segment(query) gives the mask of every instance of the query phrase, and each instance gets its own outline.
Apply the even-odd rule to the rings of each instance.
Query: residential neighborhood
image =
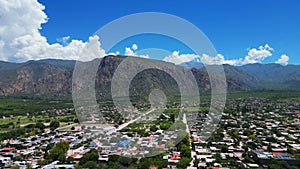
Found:
[[[208,111],[204,109],[196,111],[192,109],[185,109],[178,105],[174,105],[163,111],[158,112],[159,108],[150,108],[143,112],[144,116],[132,121],[122,117],[122,123],[105,127],[91,123],[82,124],[74,123],[54,129],[46,129],[39,134],[34,134],[7,139],[1,141],[0,162],[2,168],[41,168],[46,169],[67,168],[90,168],[95,165],[101,168],[116,166],[120,166],[124,168],[165,168],[169,169],[184,168],[194,169],[203,168],[223,169],[228,168],[268,168],[281,165],[286,168],[299,168],[300,136],[300,107],[299,103],[275,103],[268,99],[254,98],[246,99],[229,99],[218,126],[217,130],[213,132],[208,140],[201,140],[201,130],[210,117]],[[154,164],[145,159],[156,159]],[[61,116],[65,110],[61,110],[56,116]],[[106,114],[109,109],[106,107],[102,109]],[[203,102],[201,106],[206,106],[209,102]]]

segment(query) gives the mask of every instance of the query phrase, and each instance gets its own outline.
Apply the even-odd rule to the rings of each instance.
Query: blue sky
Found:
[[[275,63],[281,55],[286,54],[289,58],[289,64],[300,64],[299,50],[300,40],[300,2],[295,0],[285,1],[279,1],[269,0],[265,1],[257,0],[246,1],[234,0],[225,1],[215,0],[198,1],[200,0],[189,1],[167,0],[164,1],[158,0],[145,1],[137,0],[126,1],[122,0],[103,1],[93,0],[78,0],[74,1],[66,0],[37,0],[46,7],[44,11],[49,20],[40,26],[43,28],[39,30],[42,36],[46,38],[49,44],[57,43],[59,38],[70,36],[69,43],[72,39],[77,40],[87,41],[99,28],[112,21],[123,16],[135,13],[144,12],[161,12],[175,15],[187,20],[195,25],[206,34],[215,47],[218,53],[224,56],[227,60],[243,58],[247,55],[250,49],[258,48],[267,44],[272,48],[272,56],[265,58],[262,63]],[[140,37],[136,37],[131,39],[127,39],[112,49],[123,53],[125,47],[129,47],[135,43],[139,46],[138,50],[145,48],[157,47],[165,49],[169,51],[180,51],[181,54],[190,53],[188,49],[169,39],[165,39],[160,41],[154,38]],[[10,57],[5,60],[13,60]]]

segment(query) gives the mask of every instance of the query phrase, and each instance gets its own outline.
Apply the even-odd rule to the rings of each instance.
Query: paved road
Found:
[[[152,109],[140,116],[135,119],[131,120],[130,121],[120,125],[116,130],[117,131],[119,131],[126,127],[132,123],[136,122],[137,121],[143,117],[151,113],[155,110],[157,109],[155,108]],[[108,131],[110,132],[106,133],[108,135],[112,134],[114,131]]]
[[[182,120],[184,124],[185,122],[186,126],[186,131],[189,135],[190,136],[189,128],[187,123],[186,114],[185,112],[183,115],[183,119]]]
[[[183,116],[183,120],[182,120],[186,125],[186,131],[188,134],[190,138],[190,133],[187,121],[186,117],[186,113],[184,113]],[[190,147],[192,151],[191,152],[192,161],[190,163],[190,167],[188,168],[195,168],[193,167],[194,165],[194,157],[193,156],[197,153],[193,151],[192,148],[192,147],[190,145]],[[191,139],[190,144],[191,145],[191,142],[192,141],[194,140],[192,140]]]
[[[80,124],[76,123],[74,123],[66,126],[64,126],[60,127],[54,130],[60,130],[69,128]]]

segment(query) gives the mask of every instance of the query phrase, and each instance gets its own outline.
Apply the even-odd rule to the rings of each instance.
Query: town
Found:
[[[17,115],[3,116],[1,127],[8,130],[0,134],[1,143],[0,156],[0,164],[2,168],[41,168],[45,169],[76,168],[120,168],[159,169],[163,168],[172,169],[224,168],[300,168],[300,105],[298,99],[272,99],[256,97],[249,97],[245,98],[229,98],[216,131],[212,133],[208,140],[201,140],[201,132],[206,122],[210,120],[209,109],[210,100],[201,101],[200,109],[191,107],[186,108],[176,103],[169,104],[167,108],[152,107],[147,104],[138,105],[141,114],[133,113],[125,117],[117,113],[116,109],[110,105],[103,104],[100,110],[108,125],[97,125],[101,117],[94,112],[83,122],[77,119],[73,108],[66,108],[51,110],[44,110],[37,113],[27,125],[22,124],[24,120],[12,120],[14,119],[23,119]]]

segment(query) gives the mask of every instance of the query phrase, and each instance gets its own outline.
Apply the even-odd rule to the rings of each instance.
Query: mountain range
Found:
[[[241,85],[246,87],[250,90],[300,90],[300,65],[289,65],[285,66],[278,64],[273,63],[267,64],[254,63],[256,64],[248,64],[240,66],[234,66],[225,64],[221,66],[223,66],[226,77],[235,81]],[[208,65],[205,66],[203,63],[197,62],[188,62],[180,65],[191,69],[194,68],[204,70]]]
[[[67,97],[71,96],[72,90],[72,77],[76,60],[62,60],[48,59],[46,60],[30,61],[22,63],[18,63],[0,62],[0,96],[36,96],[59,97]],[[249,64],[241,66],[222,65],[226,76],[227,89],[231,91],[269,90],[300,90],[300,65],[290,65],[284,66],[277,64]],[[148,69],[136,75],[131,83],[130,88],[130,95],[137,96],[146,97],[152,89],[159,88],[164,91],[169,95],[179,94],[179,90],[177,85],[173,78],[165,72],[155,69]],[[81,62],[84,64],[100,63],[95,81],[97,94],[97,98],[111,98],[110,92],[111,88],[111,83],[114,73],[118,66],[126,56],[107,56],[101,59],[96,59],[87,63]],[[181,71],[185,71],[185,69],[190,69],[194,76],[201,92],[209,92],[211,88],[208,74],[206,70],[207,67],[200,63],[187,63],[179,65],[164,62],[163,66]],[[161,64],[164,61],[154,61]],[[145,59],[145,62],[150,61]],[[211,67],[218,65],[212,65]]]

